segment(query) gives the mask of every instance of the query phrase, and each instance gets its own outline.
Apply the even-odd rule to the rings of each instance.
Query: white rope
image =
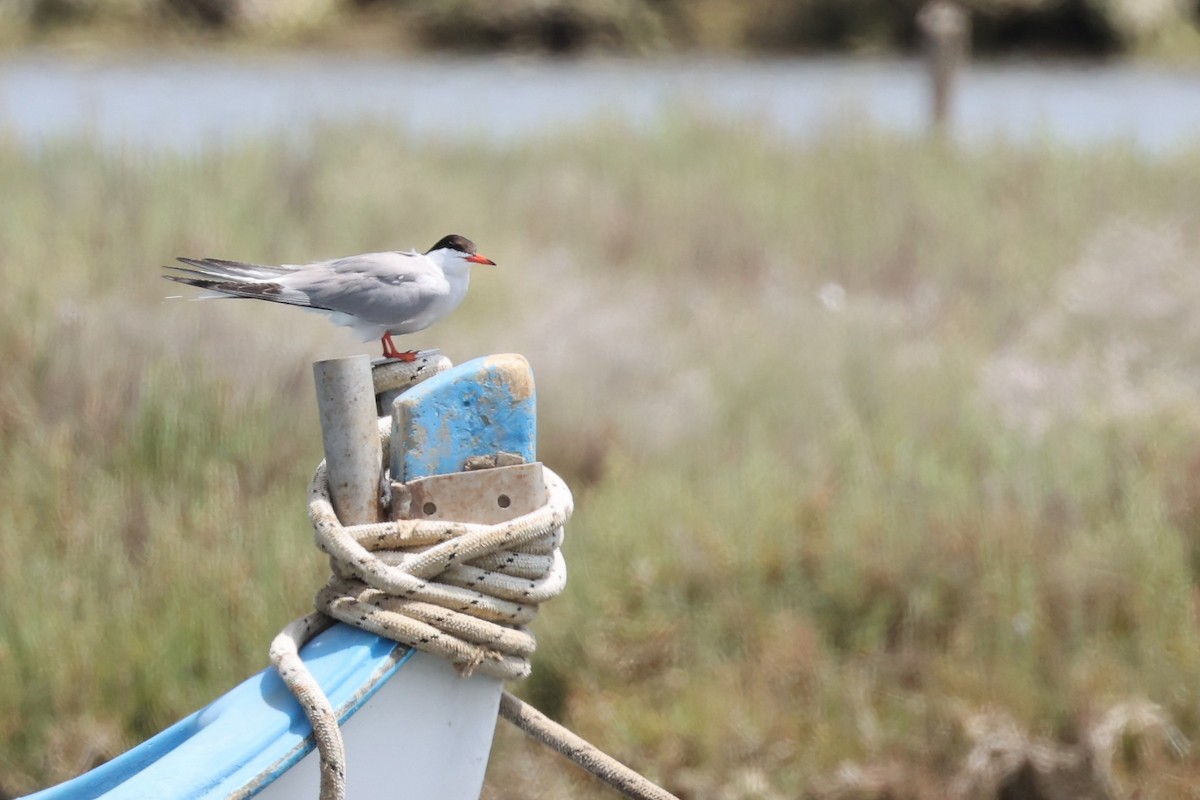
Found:
[[[320,759],[320,800],[345,800],[345,752],[335,711],[298,654],[301,646],[336,620],[449,660],[464,677],[477,671],[501,679],[527,678],[536,641],[527,626],[535,616],[539,604],[560,594],[566,583],[566,566],[560,552],[565,525],[574,507],[568,486],[551,470],[543,468],[547,496],[544,506],[510,521],[493,525],[425,520],[409,520],[342,526],[333,510],[323,461],[313,478],[308,500],[317,547],[330,556],[333,575],[315,597],[317,612],[292,622],[271,642],[270,660],[309,718]],[[500,715],[631,797],[670,800],[671,795],[505,692]],[[383,419],[380,427],[384,464],[390,460],[390,420]]]
[[[548,468],[543,471],[548,496],[544,505],[530,513],[497,525],[421,520],[405,520],[343,527],[333,510],[323,461],[313,478],[308,500],[317,547],[330,556],[333,575],[315,598],[317,612],[290,623],[272,642],[269,658],[308,716],[321,759],[321,800],[342,800],[345,796],[345,755],[336,713],[298,654],[305,643],[337,620],[448,660],[465,676],[477,671],[502,679],[526,678],[536,641],[526,625],[535,617],[538,605],[562,592],[566,582],[566,566],[559,550],[573,503],[568,486]],[[390,459],[390,420],[381,420],[380,431],[385,463]]]
[[[553,721],[531,706],[506,691],[502,693],[499,711],[500,715],[535,740],[553,749],[580,767],[619,791],[627,797],[639,800],[679,800],[675,796],[655,784],[564,727]]]

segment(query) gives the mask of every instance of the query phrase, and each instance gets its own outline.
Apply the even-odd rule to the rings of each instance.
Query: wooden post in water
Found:
[[[945,136],[948,132],[952,114],[957,74],[967,57],[970,34],[970,20],[967,11],[953,0],[931,0],[918,11],[917,26],[921,35],[930,72],[931,94],[931,126],[936,135]]]
[[[382,456],[371,366],[366,355],[315,362],[313,366],[328,481],[333,507],[343,525],[377,522],[383,519],[380,496]]]

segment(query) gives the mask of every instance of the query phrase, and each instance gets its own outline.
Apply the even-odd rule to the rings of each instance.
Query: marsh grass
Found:
[[[317,318],[254,304],[169,302],[155,267],[180,254],[281,262],[429,243],[449,231],[470,235],[501,267],[478,273],[464,309],[410,345],[439,346],[458,362],[486,352],[524,352],[539,378],[540,455],[573,485],[578,509],[567,536],[570,589],[538,619],[538,667],[521,690],[597,743],[688,797],[793,797],[848,766],[880,770],[893,796],[942,797],[963,769],[972,715],[999,708],[1029,733],[1069,742],[1115,702],[1140,697],[1158,705],[1189,740],[1200,738],[1200,653],[1194,606],[1200,574],[1200,372],[1194,331],[1200,152],[1147,158],[1118,143],[1088,151],[996,144],[965,151],[845,128],[799,145],[758,129],[680,112],[641,133],[601,121],[520,145],[433,144],[369,125],[318,132],[311,152],[267,140],[190,156],[102,152],[75,140],[31,153],[0,143],[0,464],[0,792],[22,792],[69,776],[164,727],[265,665],[270,635],[303,611],[324,571],[304,517],[305,489],[320,449],[309,376],[311,360],[367,350]],[[502,732],[488,798],[603,795]],[[1166,798],[1200,777],[1196,755],[1154,751],[1121,761],[1126,790]]]

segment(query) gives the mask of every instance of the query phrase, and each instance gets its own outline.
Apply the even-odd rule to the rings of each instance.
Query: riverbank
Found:
[[[307,608],[328,567],[311,545],[304,494],[320,451],[309,364],[364,349],[322,319],[271,306],[170,303],[156,266],[182,254],[293,262],[378,248],[425,246],[449,231],[469,235],[501,266],[477,275],[465,307],[405,345],[441,347],[458,363],[483,352],[524,352],[538,376],[540,456],[571,483],[578,507],[566,540],[569,590],[539,616],[536,671],[519,689],[547,711],[679,793],[699,797],[941,797],[971,778],[967,757],[974,747],[1029,736],[1105,765],[1121,796],[1178,797],[1200,782],[1200,754],[1172,743],[1200,740],[1200,641],[1194,604],[1200,585],[1200,331],[1197,327],[1200,155],[1194,148],[1152,157],[1123,146],[1069,149],[1051,142],[956,152],[935,143],[853,128],[797,143],[758,129],[679,115],[645,131],[603,120],[576,131],[509,143],[415,141],[381,125],[326,127],[303,153],[272,138],[191,153],[116,151],[77,139],[30,150],[0,140],[0,257],[7,289],[0,296],[0,460],[8,465],[0,494],[0,794],[26,791],[85,769],[192,711],[265,664],[270,636]],[[488,798],[605,796],[503,737]]]
[[[35,44],[75,47],[136,46],[151,40],[160,46],[220,45],[264,48],[304,46],[397,53],[444,52],[480,54],[510,52],[568,55],[585,53],[785,55],[842,53],[911,54],[918,48],[914,19],[924,0],[816,0],[801,4],[767,0],[744,2],[573,2],[569,0],[529,0],[500,4],[470,0],[447,2],[315,0],[21,0],[0,9],[0,43],[11,47]],[[966,0],[973,13],[973,50],[980,55],[1088,56],[1145,55],[1161,58],[1200,58],[1200,14],[1193,4],[1177,0],[1150,3],[1142,0]]]

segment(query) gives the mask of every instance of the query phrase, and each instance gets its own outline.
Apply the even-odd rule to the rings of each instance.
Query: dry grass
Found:
[[[304,520],[304,491],[319,450],[308,363],[361,348],[318,318],[253,304],[167,304],[154,266],[180,253],[284,261],[430,243],[449,231],[470,235],[501,267],[478,275],[465,308],[411,345],[441,347],[457,362],[485,352],[522,351],[539,376],[542,457],[572,483],[579,507],[567,540],[570,588],[539,620],[539,664],[522,690],[587,736],[689,798],[783,797],[838,788],[841,775],[865,775],[859,796],[947,797],[974,747],[970,720],[1000,708],[1027,740],[1071,745],[1118,700],[1144,698],[1188,741],[1200,735],[1200,651],[1194,607],[1200,575],[1200,362],[1195,359],[1200,152],[1148,161],[1117,145],[1083,153],[996,145],[970,153],[841,130],[806,145],[787,145],[760,131],[679,116],[646,135],[600,124],[514,146],[432,144],[365,127],[326,132],[308,154],[266,142],[194,157],[114,155],[69,142],[34,155],[0,144],[0,358],[6,372],[0,387],[0,791],[42,786],[159,729],[262,666],[270,634],[303,610],[324,570]],[[1123,792],[1180,798],[1200,776],[1194,753],[1117,747]],[[541,780],[548,796],[602,794],[503,735],[488,797],[538,797],[519,777]],[[445,191],[418,193],[435,178]]]

